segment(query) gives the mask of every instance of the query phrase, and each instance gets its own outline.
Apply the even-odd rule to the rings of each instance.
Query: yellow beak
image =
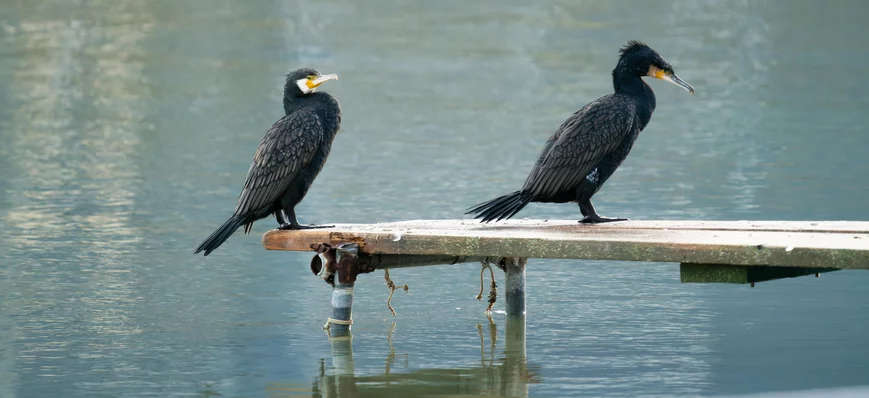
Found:
[[[330,74],[326,75],[323,75],[314,79],[308,80],[307,84],[308,88],[312,89],[316,88],[323,83],[329,80],[338,80],[337,74]]]

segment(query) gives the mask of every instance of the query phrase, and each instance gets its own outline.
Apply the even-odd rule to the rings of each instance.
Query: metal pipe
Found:
[[[341,282],[340,274],[342,270],[339,269],[339,275],[335,280],[335,284],[333,288],[331,301],[332,309],[332,313],[328,325],[331,337],[338,337],[349,336],[351,327],[352,317],[352,304],[354,292],[354,282]]]
[[[312,245],[317,254],[313,257],[310,264],[310,268],[313,274],[325,280],[329,281],[329,278],[334,274],[337,263],[336,254],[335,250],[330,247],[332,246],[325,244],[320,244],[315,247]]]
[[[315,276],[320,277],[326,279],[335,272],[328,269],[330,268],[334,269],[334,259],[330,261],[330,260],[326,253],[319,253],[311,259],[310,269]]]
[[[524,315],[526,311],[526,274],[525,270],[527,262],[527,258],[502,258],[505,272],[505,281],[506,301],[505,310],[508,315]]]
[[[373,254],[371,255],[360,255],[360,260],[362,264],[378,269],[404,268],[409,267],[436,265],[452,264],[474,262],[480,262],[487,257],[447,256],[449,255],[401,255],[379,254]]]
[[[335,269],[335,275],[331,301],[332,307],[332,314],[326,326],[330,329],[330,334],[332,338],[349,336],[352,323],[352,305],[355,281],[359,271],[358,245],[354,243],[348,243],[346,244],[339,244],[334,250],[337,263]]]

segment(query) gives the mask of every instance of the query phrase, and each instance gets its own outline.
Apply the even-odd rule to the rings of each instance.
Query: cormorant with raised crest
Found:
[[[666,81],[682,87],[693,95],[695,89],[676,75],[671,65],[657,52],[642,42],[632,41],[620,49],[619,61],[612,73],[614,93],[600,98],[586,105],[565,120],[549,139],[521,189],[472,207],[466,214],[473,214],[484,222],[511,218],[531,202],[558,203],[577,202],[583,217],[580,223],[597,223],[628,220],[624,218],[607,218],[598,214],[591,202],[592,197],[612,175],[626,158],[639,134],[649,122],[656,105],[653,89],[641,78],[647,76]]]

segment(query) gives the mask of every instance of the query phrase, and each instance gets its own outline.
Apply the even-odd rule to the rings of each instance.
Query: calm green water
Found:
[[[493,325],[482,315],[485,303],[475,301],[479,268],[475,264],[396,270],[392,279],[410,285],[410,294],[396,293],[397,318],[388,317],[382,273],[362,275],[356,289],[353,349],[329,341],[320,328],[329,310],[329,288],[308,271],[309,254],[264,252],[258,237],[275,222],[258,222],[251,237],[237,234],[209,258],[191,256],[192,249],[231,213],[253,152],[264,131],[280,115],[283,74],[306,65],[342,76],[326,88],[342,102],[345,120],[325,168],[298,212],[301,222],[366,222],[426,218],[458,218],[465,207],[519,187],[550,132],[572,111],[611,90],[610,75],[618,47],[633,38],[645,40],[665,56],[697,91],[696,96],[657,81],[658,109],[629,158],[594,201],[602,214],[640,219],[869,220],[868,100],[866,79],[869,7],[860,1],[815,2],[693,1],[364,1],[14,1],[0,6],[0,397],[225,396],[229,397],[474,395],[589,396],[687,396],[733,394],[869,385],[869,272],[846,271],[757,285],[681,285],[677,265],[533,260],[528,269],[527,360],[519,359],[504,314],[495,313]],[[574,206],[531,205],[520,217],[578,218]]]

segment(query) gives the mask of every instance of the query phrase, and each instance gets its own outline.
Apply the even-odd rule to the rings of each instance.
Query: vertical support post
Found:
[[[345,276],[340,274],[348,272],[347,270],[339,268],[335,279],[335,283],[332,292],[331,305],[332,303],[332,314],[328,325],[331,337],[338,337],[349,336],[352,322],[352,303],[353,299],[355,282],[350,281],[346,282],[342,282],[342,280],[347,280]]]
[[[330,337],[349,337],[352,323],[352,305],[355,281],[360,271],[360,263],[358,255],[358,245],[354,243],[342,243],[335,247],[334,251],[329,250],[330,255],[326,257],[327,261],[326,268],[330,269],[334,268],[334,275],[326,279],[333,287],[331,303],[332,307],[332,315],[323,327],[330,330]],[[334,252],[335,263],[333,268],[329,260]],[[369,272],[374,268],[364,268],[361,272]],[[315,265],[312,261],[312,272],[316,269]]]
[[[524,315],[526,311],[526,299],[525,295],[526,289],[526,274],[525,270],[527,262],[527,258],[520,258],[503,258],[505,275],[506,295],[506,306],[505,310],[508,315]]]

